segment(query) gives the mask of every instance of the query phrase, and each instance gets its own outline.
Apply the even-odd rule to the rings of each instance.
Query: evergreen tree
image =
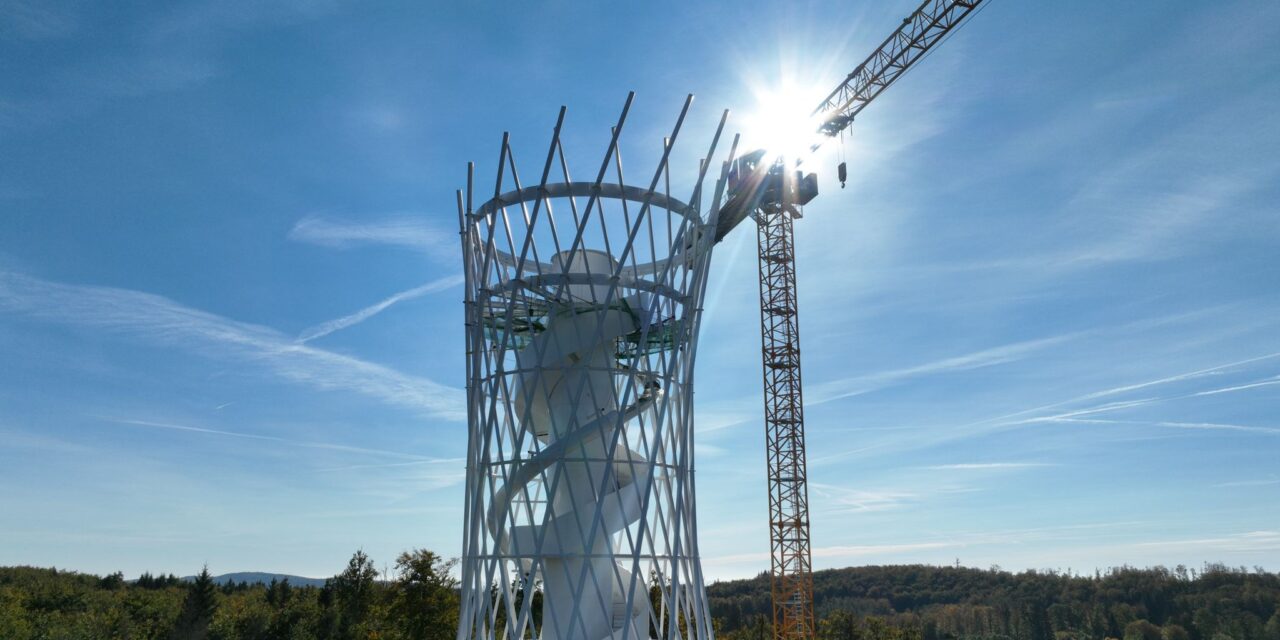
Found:
[[[321,612],[317,628],[317,637],[321,640],[329,640],[340,637],[340,613],[334,589],[335,577],[327,580],[317,595],[317,603]]]
[[[331,586],[339,614],[339,636],[345,638],[354,637],[356,630],[367,622],[372,608],[376,601],[376,580],[379,574],[370,558],[361,550],[357,550],[350,560],[347,567],[344,571],[328,581],[326,586]]]
[[[287,605],[292,595],[292,589],[287,578],[280,580],[273,578],[267,588],[266,597],[267,602],[276,608],[281,608]]]
[[[99,579],[97,588],[111,591],[123,589],[126,585],[122,572],[115,572]]]
[[[205,564],[201,572],[187,588],[187,593],[182,608],[171,635],[174,640],[202,640],[208,636],[208,627],[217,608],[217,588]]]

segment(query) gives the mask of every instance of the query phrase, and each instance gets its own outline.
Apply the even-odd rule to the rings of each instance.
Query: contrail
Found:
[[[297,343],[305,343],[360,323],[401,301],[417,298],[425,295],[462,284],[463,280],[463,275],[454,275],[435,280],[414,288],[397,293],[378,302],[349,315],[325,322],[303,331],[297,339]]]
[[[411,453],[320,442],[294,440],[276,436],[215,429],[156,421],[94,416],[107,422],[126,425],[173,430],[276,442],[282,445],[397,458],[410,461],[391,465],[356,465],[348,467],[339,467],[352,469],[379,466],[455,463],[463,460],[458,458],[435,458]]]

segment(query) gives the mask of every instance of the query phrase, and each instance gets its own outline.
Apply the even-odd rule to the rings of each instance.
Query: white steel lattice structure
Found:
[[[693,472],[692,383],[699,319],[727,167],[721,169],[704,211],[703,185],[725,122],[722,118],[686,203],[671,196],[668,159],[692,100],[687,100],[646,188],[625,185],[618,141],[633,97],[629,95],[599,169],[591,181],[573,182],[560,142],[561,110],[537,185],[523,187],[505,134],[492,199],[473,208],[473,168],[458,198],[466,282],[468,448],[459,640],[528,638],[593,640],[713,638],[697,547]]]

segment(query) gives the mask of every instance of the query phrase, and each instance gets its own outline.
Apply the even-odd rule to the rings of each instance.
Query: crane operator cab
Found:
[[[729,201],[751,198],[753,194],[756,198],[753,208],[782,208],[787,205],[802,206],[811,201],[818,193],[816,174],[812,173],[805,174],[802,170],[796,169],[793,174],[787,170],[785,159],[766,154],[766,150],[760,149],[744,155],[734,160],[728,174]],[[766,162],[771,163],[766,170],[762,170],[761,165]]]

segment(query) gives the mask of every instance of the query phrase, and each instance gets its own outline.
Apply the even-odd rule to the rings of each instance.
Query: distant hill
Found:
[[[283,574],[260,572],[237,572],[218,575],[213,577],[214,582],[220,585],[230,582],[238,584],[243,582],[251,585],[259,583],[265,585],[270,583],[273,579],[279,581],[287,580],[291,586],[309,586],[322,587],[327,579],[323,578],[314,578]],[[183,576],[182,581],[194,581],[195,576]]]

